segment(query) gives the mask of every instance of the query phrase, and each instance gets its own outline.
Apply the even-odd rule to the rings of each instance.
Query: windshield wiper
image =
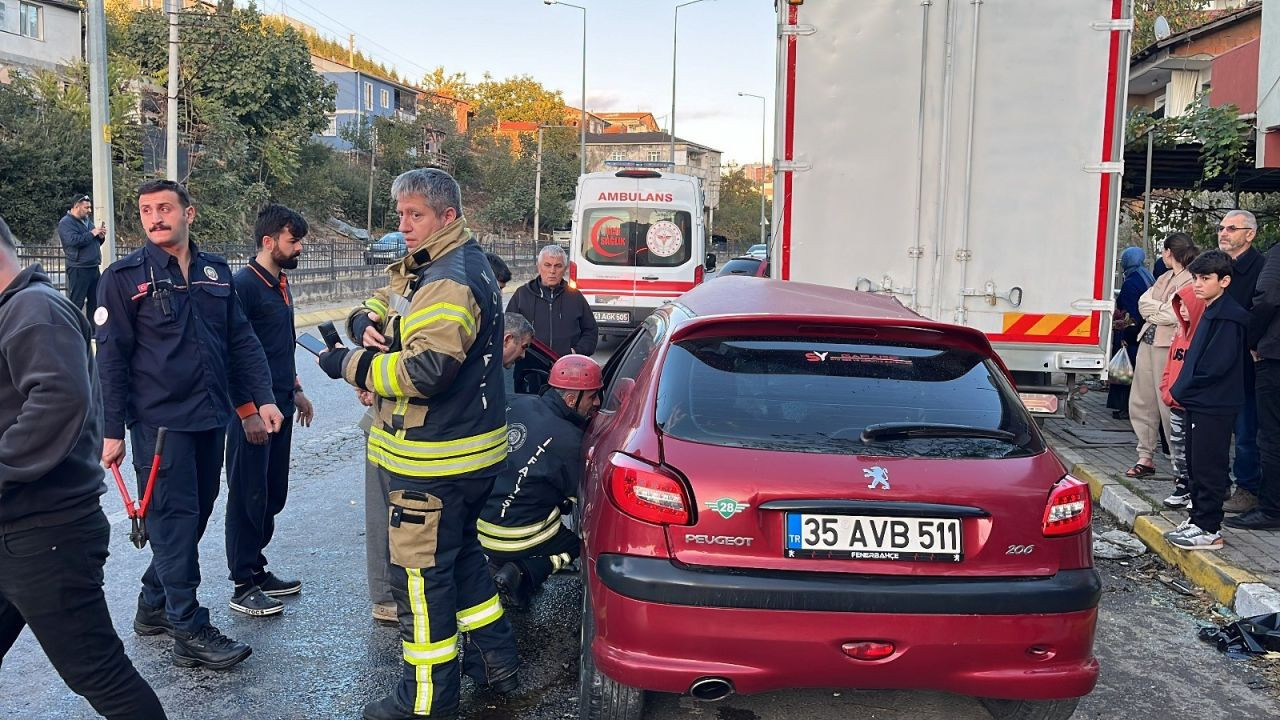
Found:
[[[997,440],[1012,444],[1016,442],[1017,436],[1013,433],[1003,430],[945,423],[886,422],[868,425],[861,434],[861,440],[865,443],[889,439],[914,438],[977,438]]]

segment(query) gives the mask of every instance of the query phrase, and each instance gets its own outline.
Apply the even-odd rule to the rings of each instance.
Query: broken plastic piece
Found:
[[[1280,652],[1280,613],[1269,613],[1239,620],[1219,628],[1211,626],[1201,628],[1198,634],[1200,639],[1216,645],[1219,651],[1234,659],[1244,659],[1273,652]]]

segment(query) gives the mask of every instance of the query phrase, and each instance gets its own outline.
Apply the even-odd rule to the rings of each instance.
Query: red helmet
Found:
[[[561,389],[585,391],[590,390],[597,390],[603,387],[601,368],[596,362],[587,356],[575,354],[569,354],[558,359],[551,368],[548,384],[552,387]]]

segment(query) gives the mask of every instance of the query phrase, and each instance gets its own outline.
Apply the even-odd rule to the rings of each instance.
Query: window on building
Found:
[[[661,160],[662,153],[659,151],[648,151],[648,161],[653,162],[657,162]]]
[[[6,4],[5,0],[0,0],[0,31],[3,31],[6,26]]]
[[[380,92],[380,104],[383,109],[388,109],[390,106],[390,92],[386,89],[381,89]]]
[[[19,6],[19,31],[21,35],[35,39],[41,39],[41,7],[32,3],[21,2]]]
[[[371,110],[374,108],[373,101],[373,85],[369,82],[364,82],[364,98],[365,108]]]
[[[327,121],[327,126],[321,134],[325,136],[337,136],[337,120],[336,115],[329,115]]]
[[[612,161],[621,161],[626,159],[625,153],[619,149],[615,149],[609,155],[608,159]]]

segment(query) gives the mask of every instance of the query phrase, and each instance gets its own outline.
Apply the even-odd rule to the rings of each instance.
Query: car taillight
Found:
[[[621,453],[614,452],[609,459],[609,493],[616,506],[624,513],[638,520],[663,525],[681,525],[690,523],[691,500],[683,482],[663,469]]]
[[[702,283],[704,279],[705,275],[704,267],[700,265],[695,266],[694,277],[694,284],[697,285]]]
[[[1054,487],[1049,496],[1043,519],[1043,533],[1046,537],[1061,536],[1077,533],[1089,527],[1091,522],[1091,498],[1088,484],[1067,474]]]

